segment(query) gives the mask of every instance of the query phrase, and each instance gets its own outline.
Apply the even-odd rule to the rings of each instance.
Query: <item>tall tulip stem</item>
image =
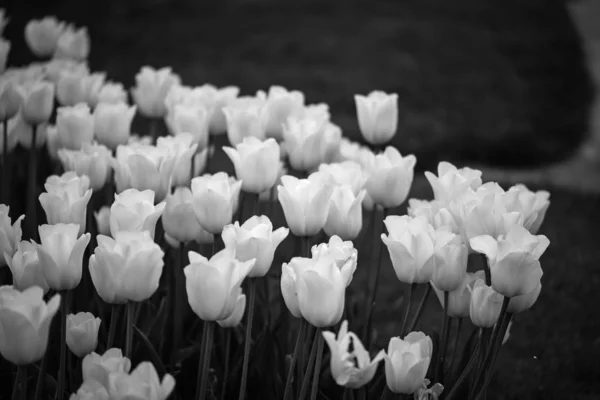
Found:
[[[171,359],[171,364],[173,368],[175,365],[176,355],[179,348],[179,344],[183,322],[183,315],[182,317],[183,305],[181,291],[185,291],[185,282],[183,274],[183,269],[186,264],[185,244],[181,243],[178,250],[179,256],[179,265],[174,266],[172,273],[174,278],[172,282],[173,286],[168,290],[172,297],[173,321],[173,331]]]
[[[317,351],[315,363],[315,368],[312,382],[312,386],[310,399],[315,400],[317,399],[322,360],[323,349],[324,345],[324,339],[321,333],[321,329],[317,329],[315,339],[317,342]]]
[[[197,387],[196,400],[205,400],[208,381],[208,374],[210,366],[211,354],[213,338],[214,322],[210,321],[204,321],[203,334],[203,350],[200,358],[199,373],[199,381]]]
[[[256,283],[254,279],[249,279],[248,284],[249,298],[247,322],[244,347],[244,355],[242,367],[242,375],[239,395],[238,400],[244,400],[246,391],[248,370],[250,354],[250,349],[252,337],[252,327],[256,293]]]
[[[111,308],[111,316],[108,337],[106,347],[107,350],[111,348],[114,342],[114,339],[119,317],[120,305],[118,304],[113,304]]]
[[[60,343],[60,354],[59,363],[58,382],[56,400],[63,400],[65,391],[66,379],[66,358],[67,354],[66,343],[66,324],[71,292],[67,290],[64,293],[60,306],[61,310],[60,315],[60,329],[61,334]]]
[[[135,322],[135,303],[130,301],[126,306],[126,335],[125,352],[125,356],[131,360],[132,352],[133,330],[133,326]]]
[[[367,348],[370,346],[371,335],[372,315],[375,304],[376,294],[377,294],[383,249],[378,227],[382,225],[382,223],[378,223],[377,216],[377,205],[375,205],[373,212],[373,239],[372,254],[376,255],[375,268],[375,272],[367,300],[366,307],[366,321],[365,330],[363,336],[365,339],[365,344]],[[387,209],[383,209],[382,221],[386,219]]]
[[[37,380],[34,400],[38,400],[42,399],[42,393],[44,388],[44,384],[46,372],[47,360],[47,354],[44,354],[44,355],[40,363]]]
[[[318,337],[320,334],[318,328],[315,332],[314,338],[313,340],[309,358],[301,388],[300,393],[297,399],[300,400],[304,400],[310,383],[316,356],[318,344]]]
[[[407,325],[407,323],[410,313],[412,302],[413,295],[416,289],[417,285],[416,283],[412,283],[407,291],[407,298],[404,318],[402,324],[400,331],[400,334],[403,338],[405,334],[406,335],[405,329]]]
[[[456,396],[459,391],[461,384],[467,379],[476,363],[480,349],[482,349],[481,344],[481,340],[478,340],[475,348],[466,366],[463,371],[459,377],[453,385],[451,390],[448,394],[445,400],[450,400]]]
[[[412,332],[415,328],[423,312],[429,296],[432,290],[432,288],[430,284],[428,284],[424,294],[420,302],[415,315],[407,331],[408,332]]]
[[[17,400],[21,399],[26,400],[27,398],[27,365],[18,366],[17,373],[14,384],[12,395],[12,400]]]
[[[3,131],[2,166],[2,203],[8,205],[10,204],[10,196],[9,189],[10,191],[9,178],[10,174],[8,172],[9,168],[8,143],[8,119],[3,120]]]
[[[451,374],[454,363],[455,362],[458,345],[459,340],[462,328],[463,320],[463,318],[458,318],[458,324],[456,333],[454,339],[453,343],[452,354],[450,360],[450,364],[448,368],[448,373]]]
[[[225,343],[225,355],[223,381],[220,399],[225,400],[227,391],[226,391],[228,383],[229,369],[230,360],[231,344],[231,333],[232,329],[228,328],[225,328],[225,335],[224,339]]]
[[[37,214],[36,202],[38,199],[36,190],[37,176],[37,146],[36,148],[37,125],[32,125],[32,137],[31,146],[29,150],[28,178],[27,203],[27,213],[26,217],[28,220],[29,234],[31,239],[37,240]]]
[[[291,394],[292,390],[292,378],[294,374],[294,369],[298,359],[300,352],[303,347],[302,342],[304,338],[306,329],[307,327],[307,323],[305,319],[302,319],[295,346],[293,355],[290,364],[287,376],[286,383],[283,400],[288,400]]]
[[[442,327],[441,340],[441,344],[439,348],[440,353],[437,359],[434,376],[436,380],[434,381],[439,382],[441,378],[444,366],[445,355],[447,346],[449,317],[448,312],[449,292],[444,290],[444,313]]]

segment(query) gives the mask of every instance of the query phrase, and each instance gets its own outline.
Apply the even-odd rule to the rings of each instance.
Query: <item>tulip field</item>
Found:
[[[37,60],[23,66],[8,63],[14,44],[1,37],[12,16],[0,10],[0,398],[73,400],[352,399],[476,400],[514,398],[592,398],[600,393],[598,292],[596,228],[600,222],[597,196],[573,194],[558,188],[490,181],[483,171],[453,157],[420,163],[421,155],[401,142],[405,120],[402,94],[388,88],[370,88],[352,95],[352,120],[337,124],[335,107],[306,95],[303,88],[269,84],[254,93],[230,84],[189,83],[175,67],[139,64],[130,87],[90,64],[95,46],[87,28],[52,16],[35,17],[24,24],[20,51]],[[543,150],[553,154],[565,142],[556,135]]]

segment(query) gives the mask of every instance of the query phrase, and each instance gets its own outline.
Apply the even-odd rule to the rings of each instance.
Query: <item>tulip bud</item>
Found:
[[[176,136],[158,137],[156,147],[167,152],[170,156],[175,159],[173,172],[171,176],[171,186],[176,187],[181,186],[185,186],[189,187],[192,179],[191,174],[204,168],[206,161],[207,148],[203,150],[202,154],[196,154],[199,145],[193,142],[193,137],[187,133],[183,133]],[[192,158],[194,162],[194,171],[192,171]]]
[[[10,207],[0,203],[0,252],[3,256],[0,260],[0,267],[7,265],[4,258],[5,253],[10,259],[14,255],[21,240],[22,235],[21,222],[25,216],[23,215],[18,218],[13,224],[9,214]]]
[[[18,112],[24,100],[22,94],[18,89],[16,82],[8,79],[0,79],[0,121],[4,121],[13,118]]]
[[[110,228],[111,236],[114,238],[118,232],[125,231],[133,232],[148,231],[151,237],[154,238],[156,223],[163,213],[166,203],[164,202],[154,205],[154,192],[150,190],[140,191],[133,189],[129,189],[119,194],[115,194],[115,200],[110,208]]]
[[[235,146],[241,143],[245,137],[255,137],[259,139],[264,140],[266,136],[267,108],[259,102],[251,103],[238,102],[230,104],[222,109],[226,119],[227,125],[227,133],[230,145]]]
[[[123,145],[127,143],[131,133],[131,124],[136,112],[136,106],[129,107],[124,103],[113,104],[101,102],[97,106],[94,111],[94,124],[95,134],[99,142],[112,149],[116,149],[118,145]]]
[[[503,297],[492,289],[492,287],[486,285],[482,279],[478,279],[474,284],[471,290],[470,317],[474,325],[484,328],[489,328],[494,326],[498,320],[500,314],[503,301]]]
[[[254,265],[248,276],[252,278],[265,276],[269,270],[272,264],[275,251],[279,244],[287,237],[289,230],[283,227],[273,231],[273,227],[271,222],[267,216],[255,216],[245,221],[240,227],[239,222],[225,226],[222,233],[222,237],[226,247],[230,247],[235,249],[235,257],[241,261],[256,260]]]
[[[283,87],[279,86],[270,86],[266,104],[267,112],[266,133],[268,137],[273,138],[279,141],[283,140],[283,126],[287,121],[290,116],[299,116],[304,110],[304,104],[305,100],[303,92],[297,91],[289,91]]]
[[[53,111],[54,95],[55,88],[53,84],[45,81],[37,81],[39,82],[34,82],[25,87],[24,94],[24,100],[21,109],[21,113],[24,121],[31,125],[37,125],[48,122]]]
[[[522,226],[515,225],[505,235],[499,236],[497,240],[490,236],[479,236],[471,239],[471,246],[474,250],[487,255],[494,290],[504,296],[511,297],[524,295],[533,291],[539,283],[543,273],[539,259],[549,245],[549,239],[543,235],[534,236]]]
[[[56,124],[58,136],[61,146],[70,149],[79,150],[84,144],[88,144],[92,142],[94,135],[94,119],[87,104],[83,103],[78,103],[77,105],[60,107],[57,110],[57,115]]]
[[[366,183],[366,188],[368,193],[375,203],[385,208],[391,208],[399,206],[405,201],[411,187],[414,175],[414,167],[416,163],[416,159],[414,155],[409,155],[404,157],[393,147],[387,147],[383,153],[374,156],[373,163],[368,170],[369,176]]]
[[[201,177],[194,178],[191,183],[191,187],[194,198],[194,209],[196,217],[202,228],[214,235],[220,234],[225,226],[231,222],[235,204],[239,196],[242,182],[235,179],[222,172],[211,175],[207,174]]]
[[[141,363],[128,375],[123,373],[119,374],[115,374],[111,376],[111,394],[114,394],[114,399],[143,400],[149,399],[154,400],[166,400],[174,390],[175,384],[175,380],[170,374],[166,374],[161,381],[152,363],[146,361]]]
[[[63,75],[73,76],[74,78],[83,77],[89,75],[90,71],[87,63],[64,59],[53,59],[44,64],[44,73],[41,78],[48,80],[56,85],[58,85]],[[57,99],[59,99],[61,94],[59,89],[57,86]],[[74,105],[78,102],[82,102],[84,100],[80,100],[70,105]]]
[[[206,236],[207,233],[199,224],[195,217],[193,203],[194,199],[191,190],[186,187],[177,187],[173,194],[168,195],[166,201],[166,206],[162,215],[163,226],[165,233],[165,238],[170,245],[177,248],[181,243],[185,243],[196,240],[202,236]]]
[[[127,103],[128,96],[126,91],[121,83],[105,82],[98,91],[97,96],[95,107],[97,104],[104,103],[112,104]]]
[[[73,171],[68,171],[61,176],[53,175],[47,178],[45,185],[46,191],[39,196],[39,200],[45,212],[49,224],[66,223],[78,224],[79,230],[79,235],[83,234],[86,230],[87,215],[87,206],[92,195],[92,191],[89,187],[90,182],[88,177],[84,175],[80,177]]]
[[[458,288],[452,291],[448,292],[448,307],[446,308],[444,301],[444,292],[438,288],[431,281],[430,283],[433,289],[436,294],[442,308],[445,310],[447,309],[447,314],[451,317],[458,317],[460,318],[469,317],[470,313],[471,290],[476,280],[485,278],[483,269],[473,273],[468,273],[463,276],[463,280]]]
[[[532,292],[517,296],[512,297],[508,305],[507,312],[513,314],[520,313],[527,310],[533,306],[537,300],[540,294],[542,286],[540,282]]]
[[[157,69],[147,66],[141,68],[140,72],[136,76],[136,86],[132,90],[132,96],[141,114],[150,118],[163,118],[166,114],[165,98],[170,88],[174,85],[178,85],[181,82],[179,76],[173,73],[170,67]]]
[[[39,233],[41,244],[36,244],[37,252],[44,276],[49,287],[57,291],[70,290],[78,286],[81,280],[82,272],[82,263],[83,255],[91,237],[89,232],[79,236],[79,226],[75,224],[69,224],[60,223],[53,225],[41,225],[39,228]]]
[[[25,39],[29,47],[34,54],[39,57],[46,57],[52,55],[56,48],[58,40],[66,27],[64,22],[60,22],[54,17],[46,17],[40,20],[33,20],[29,21],[25,28]]]
[[[35,126],[36,135],[35,139],[35,143],[33,143],[33,127],[23,119],[23,114],[21,110],[13,119],[12,128],[9,123],[9,134],[12,136],[16,136],[19,144],[24,148],[30,150],[33,144],[36,149],[40,149],[45,143],[47,134],[48,126],[46,123]],[[9,146],[12,144],[9,140]]]
[[[356,197],[349,185],[338,186],[334,187],[332,195],[330,200],[327,219],[324,228],[325,233],[330,236],[337,235],[346,240],[355,240],[362,228],[362,204],[366,191],[362,189]]]
[[[44,294],[48,292],[49,288],[44,276],[42,268],[39,261],[36,248],[34,244],[26,241],[21,241],[18,245],[16,251],[12,257],[6,251],[4,254],[4,259],[11,271],[13,278],[13,286],[18,290],[23,291],[33,286],[37,286],[43,289]]]
[[[73,106],[77,104],[86,102],[87,98],[86,88],[85,84],[88,74],[88,70],[62,70],[59,74],[56,84],[56,96],[59,104],[63,106]]]
[[[283,128],[283,146],[287,152],[290,164],[294,169],[302,171],[310,171],[319,166],[325,159],[325,153],[327,149],[325,145],[325,130],[328,120],[322,117],[289,117]]]
[[[318,171],[323,173],[328,176],[330,180],[338,185],[348,185],[356,197],[364,187],[367,177],[360,164],[355,161],[343,161],[343,162],[328,164],[320,164]]]
[[[436,241],[433,258],[434,267],[431,280],[439,290],[451,292],[457,289],[461,284],[467,271],[468,253],[468,247],[462,243],[461,237],[452,233],[442,233],[445,231],[438,231],[438,240]],[[443,240],[439,239],[443,236]]]
[[[101,322],[101,318],[95,318],[94,315],[88,312],[80,312],[76,314],[68,314],[66,322],[66,343],[71,352],[73,353],[78,357],[83,357],[94,351],[97,345],[99,327]]]
[[[120,304],[129,301],[141,302],[150,298],[157,290],[164,263],[163,258],[164,254],[160,247],[155,243],[147,231],[135,232],[122,232],[114,234],[115,239],[101,235],[97,236],[98,246],[89,260],[92,281],[100,297],[109,304]]]
[[[222,109],[235,101],[239,93],[239,88],[234,86],[228,86],[218,89],[216,88],[213,100],[213,110],[209,130],[211,135],[218,135],[225,134],[227,130],[227,124],[225,116]]]
[[[50,126],[50,125],[46,127],[46,148],[49,156],[52,161],[60,161],[58,153],[61,148],[60,147],[59,139],[57,130],[55,126]]]
[[[390,340],[387,353],[384,357],[386,382],[388,387],[393,393],[412,394],[422,387],[431,360],[433,349],[433,344],[430,337],[421,332],[411,332],[403,340],[399,337],[394,337]]]
[[[324,226],[327,219],[328,206],[333,190],[332,185],[324,183],[321,172],[311,174],[307,179],[298,179],[292,176],[286,175],[281,178],[282,184],[277,187],[278,193],[278,198],[282,206],[288,227],[297,236],[315,236]]]
[[[242,181],[242,189],[246,192],[258,194],[268,190],[274,185],[278,177],[278,168],[280,161],[280,147],[274,139],[267,139],[264,142],[254,137],[245,137],[242,142],[237,145],[235,149],[230,147],[222,147],[233,163],[236,173],[237,178]]]
[[[504,201],[508,211],[519,212],[523,217],[523,226],[533,234],[537,233],[545,217],[546,212],[550,204],[549,198],[550,196],[549,192],[543,191],[532,192],[525,185],[515,185],[506,192]]]
[[[322,243],[312,247],[311,252],[313,259],[318,259],[322,257],[329,257],[333,259],[340,270],[347,279],[345,283],[346,287],[350,286],[357,264],[357,251],[351,241],[344,241],[338,236],[332,236],[327,243]]]
[[[84,382],[88,382],[95,381],[99,383],[104,387],[110,387],[109,382],[109,376],[114,373],[129,373],[131,366],[131,362],[128,358],[123,356],[121,350],[117,348],[111,348],[105,352],[102,356],[94,352],[91,353],[85,356],[82,361],[82,377]]]
[[[76,393],[72,394],[69,400],[109,400],[110,398],[107,390],[102,384],[95,380],[87,380],[89,381],[84,381],[77,391]]]
[[[198,317],[206,321],[213,321],[224,320],[232,316],[241,297],[246,297],[242,293],[241,284],[254,265],[255,260],[240,262],[235,257],[235,251],[230,248],[225,248],[208,259],[199,254],[192,251],[188,253],[190,264],[183,269],[186,279],[186,288],[189,304]]]
[[[333,377],[338,385],[352,389],[357,389],[362,387],[369,383],[373,378],[378,366],[379,362],[384,359],[385,353],[382,349],[371,361],[369,353],[364,347],[359,338],[352,332],[348,332],[348,321],[343,321],[336,339],[335,333],[327,331],[322,332],[323,337],[329,348],[331,353],[330,369]]]
[[[7,361],[20,366],[35,363],[43,357],[47,348],[50,324],[59,307],[61,298],[59,294],[54,295],[47,304],[43,299],[43,290],[38,287],[31,287],[21,292],[10,286],[0,286],[0,329],[2,336],[0,343],[0,353]]]
[[[194,143],[198,144],[198,148],[203,149],[207,147],[208,143],[209,134],[210,112],[202,105],[198,106],[192,105],[178,104],[174,106],[172,114],[167,116],[169,123],[170,130],[173,135],[178,135],[184,133],[192,134],[192,139]]]
[[[368,96],[358,95],[354,95],[359,126],[363,136],[368,143],[375,145],[381,145],[391,140],[396,133],[398,116],[398,96],[396,93],[390,94],[380,91],[372,91]]]
[[[222,320],[217,320],[217,323],[223,328],[233,328],[237,327],[240,323],[244,315],[246,308],[246,296],[242,295],[237,298],[236,304],[234,310],[231,315],[227,318]]]
[[[95,108],[99,101],[99,95],[102,88],[103,88],[106,77],[106,73],[94,73],[84,77],[82,81],[83,91],[85,95],[86,102],[91,109]]]
[[[291,262],[282,264],[281,289],[286,306],[295,317],[302,317],[316,327],[322,328],[334,325],[341,319],[344,309],[346,284],[354,271],[350,268],[339,268],[334,258],[329,255],[312,259],[299,257],[292,258]]]
[[[54,58],[63,59],[71,59],[77,61],[84,61],[88,57],[90,50],[90,40],[86,27],[75,30],[76,29],[68,28],[59,36],[54,54]]]
[[[434,198],[439,201],[449,201],[457,197],[465,192],[468,187],[476,191],[482,184],[481,176],[482,171],[466,167],[458,169],[452,164],[448,162],[440,162],[438,165],[438,177],[428,171],[424,173],[431,186],[434,194]]]
[[[103,188],[110,176],[112,154],[107,147],[95,143],[93,144],[84,144],[80,150],[74,150],[62,149],[58,150],[58,156],[65,170],[69,171],[73,171],[80,176],[84,175],[88,177],[90,181],[91,187],[94,191],[98,191]]]

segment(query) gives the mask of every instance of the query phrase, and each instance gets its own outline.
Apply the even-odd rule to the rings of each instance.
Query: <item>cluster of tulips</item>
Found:
[[[90,73],[86,61],[91,44],[86,31],[49,17],[26,24],[25,39],[34,56],[51,59],[19,68],[5,68],[10,43],[0,39],[0,148],[2,155],[2,202],[0,213],[0,265],[10,270],[0,288],[0,356],[17,366],[12,399],[32,399],[30,366],[36,363],[35,400],[48,397],[48,375],[56,382],[56,399],[163,400],[167,398],[244,398],[258,392],[261,398],[316,399],[328,390],[353,400],[397,394],[418,399],[484,399],[502,343],[506,340],[513,315],[531,308],[541,291],[542,270],[539,260],[550,241],[537,233],[549,205],[549,194],[518,185],[505,190],[494,182],[483,183],[481,171],[440,162],[437,174],[425,172],[435,197],[431,201],[408,198],[408,215],[393,215],[407,200],[413,180],[416,158],[387,145],[397,132],[397,95],[379,91],[355,96],[358,124],[367,147],[348,141],[333,122],[327,104],[306,104],[303,93],[276,86],[252,96],[240,96],[238,87],[185,86],[171,68],[142,68],[131,91],[132,105],[122,84],[107,81],[105,73]],[[374,354],[373,314],[386,247],[397,279],[406,285],[405,311],[397,316],[387,350]],[[25,216],[9,216],[12,155],[17,144],[27,149],[28,186]],[[436,293],[443,309],[439,331],[433,336],[415,330],[431,292]],[[355,318],[346,295],[358,266],[366,271],[369,283],[361,288],[360,318]],[[232,162],[235,177],[214,168],[215,138],[225,134],[230,145],[221,148]],[[36,188],[39,151],[47,151],[54,166],[39,196]],[[55,375],[49,368],[51,322],[59,312],[58,361]],[[463,319],[475,326],[459,363],[457,349]],[[277,264],[276,250],[287,237],[297,256]],[[252,381],[266,374],[283,377],[268,388],[248,390]],[[359,259],[357,246],[368,237],[375,238],[371,259]],[[197,380],[177,391],[175,381],[188,367]],[[284,348],[273,364],[258,363],[259,353]],[[133,135],[130,128],[137,113],[150,135]],[[182,360],[182,351],[199,354],[197,370]],[[275,229],[271,221],[281,209],[287,226]],[[37,199],[44,211],[46,223],[36,216]],[[452,347],[451,323],[459,325]],[[8,20],[0,11],[0,34]],[[328,389],[324,377],[338,384]],[[22,219],[28,239],[22,241]],[[384,372],[376,373],[381,360],[385,365]]]

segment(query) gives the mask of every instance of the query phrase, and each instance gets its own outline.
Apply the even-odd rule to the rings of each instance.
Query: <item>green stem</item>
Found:
[[[20,365],[17,370],[17,374],[15,378],[12,395],[12,400],[19,400],[19,398],[25,400],[27,397],[27,365]]]
[[[160,131],[159,126],[160,120],[156,118],[152,118],[150,121],[150,136],[151,136],[154,143],[156,143],[158,139],[159,136],[160,138]]]
[[[197,400],[200,398],[201,384],[203,377],[203,373],[204,357],[207,338],[208,334],[207,335],[208,327],[208,321],[199,320],[203,325],[201,336],[201,342],[198,363],[197,374],[196,389],[196,393],[194,398]]]
[[[356,396],[358,400],[366,400],[367,396],[367,385],[365,385],[360,388],[356,389],[357,395],[358,396]]]
[[[225,328],[225,362],[223,380],[222,388],[221,393],[221,400],[226,400],[226,392],[228,380],[229,370],[230,359],[231,341],[231,328]]]
[[[400,335],[403,339],[406,334],[405,330],[407,321],[410,314],[411,305],[412,301],[413,295],[417,286],[417,284],[416,283],[412,283],[408,289],[407,300],[406,308],[404,317],[400,331]]]
[[[126,335],[125,352],[125,356],[131,360],[132,354],[133,329],[135,317],[135,303],[130,301],[126,306]]]
[[[475,365],[478,357],[479,350],[482,349],[481,344],[481,339],[477,343],[475,348],[465,368],[458,379],[453,385],[451,390],[445,400],[451,400],[458,392],[462,384],[466,379],[469,375],[472,369]],[[481,337],[481,331],[479,336]]]
[[[458,321],[457,331],[454,339],[452,353],[450,361],[450,364],[448,368],[448,373],[452,375],[452,370],[456,356],[459,339],[461,332],[463,320],[463,318],[459,318]]]
[[[37,149],[36,145],[37,125],[32,125],[32,138],[31,147],[29,151],[28,180],[27,203],[27,214],[30,238],[37,241],[37,214],[36,201],[38,200],[36,188],[37,186]]]
[[[115,334],[118,323],[119,318],[120,306],[119,304],[113,304],[111,307],[111,316],[108,337],[106,346],[106,350],[112,348],[114,341]]]
[[[423,312],[429,296],[432,290],[432,288],[430,284],[428,284],[425,292],[420,302],[415,316],[407,332],[413,332]]]
[[[207,148],[206,146],[207,151],[205,167],[205,173],[210,173],[211,161],[212,161],[211,156],[211,144],[213,140],[213,139],[212,135],[209,134],[207,142]]]
[[[309,358],[300,393],[297,400],[304,400],[308,390],[309,383],[310,383],[314,365],[315,365],[315,360],[317,351],[318,343],[319,330],[318,329],[315,331],[315,335],[313,341]]]
[[[8,181],[10,176],[8,172],[9,167],[8,164],[9,160],[8,151],[8,119],[3,120],[3,140],[2,163],[2,202],[7,205],[10,205],[10,192],[9,194],[10,186]]]
[[[377,220],[377,205],[375,205],[373,211],[373,221],[374,219],[373,228],[374,233],[373,236],[373,254],[376,254],[375,269],[374,277],[372,278],[373,282],[371,285],[366,306],[366,323],[363,335],[365,339],[365,343],[366,348],[370,348],[372,318],[377,292],[382,261],[383,245],[379,233],[378,227],[383,224],[383,220],[385,220],[387,213],[387,209],[383,209],[382,221],[381,225]],[[383,230],[383,225],[381,229]]]
[[[436,383],[440,381],[443,368],[446,349],[447,343],[447,336],[449,317],[448,313],[449,293],[448,291],[444,291],[444,312],[442,329],[441,338],[442,341],[439,349],[440,353],[437,359],[434,376]]]
[[[201,359],[202,364],[201,373],[201,378],[199,384],[199,390],[196,397],[197,400],[204,400],[206,396],[207,387],[208,383],[208,376],[210,365],[214,326],[214,322],[210,321],[205,321],[204,330],[204,348],[203,355]]]
[[[302,257],[308,258],[312,258],[311,249],[311,238],[310,236],[306,236],[301,238],[302,244]]]
[[[302,341],[304,337],[307,324],[306,320],[302,319],[295,346],[287,376],[286,383],[283,400],[288,400],[291,394],[292,390],[292,378],[294,374],[294,369],[298,359],[300,351],[302,347]]]
[[[247,381],[248,370],[250,354],[250,350],[252,335],[251,336],[256,292],[256,285],[254,279],[249,279],[248,285],[249,297],[247,325],[245,334],[244,353],[242,368],[242,377],[238,400],[244,400],[245,396]]]
[[[63,400],[65,391],[66,379],[66,357],[67,353],[66,346],[66,321],[68,312],[70,296],[70,291],[63,291],[63,295],[61,300],[60,327],[61,331],[59,367],[58,378],[58,383],[56,395],[57,400]]]
[[[44,354],[44,355],[41,361],[37,379],[35,394],[34,400],[38,400],[42,399],[42,394],[44,387],[45,378],[47,362],[47,354]]]
[[[171,294],[171,301],[173,312],[173,333],[171,355],[171,366],[175,368],[176,356],[177,352],[179,349],[179,345],[183,323],[183,318],[182,313],[183,309],[182,294],[185,290],[185,280],[183,274],[183,270],[186,264],[185,244],[181,243],[179,247],[179,264],[173,266],[172,271],[173,276],[172,287],[168,289]]]
[[[317,329],[316,332],[315,340],[317,340],[317,352],[316,356],[315,367],[312,384],[311,394],[310,399],[315,400],[317,399],[319,385],[319,381],[321,369],[323,348],[324,346],[324,339],[321,332],[321,329]]]

